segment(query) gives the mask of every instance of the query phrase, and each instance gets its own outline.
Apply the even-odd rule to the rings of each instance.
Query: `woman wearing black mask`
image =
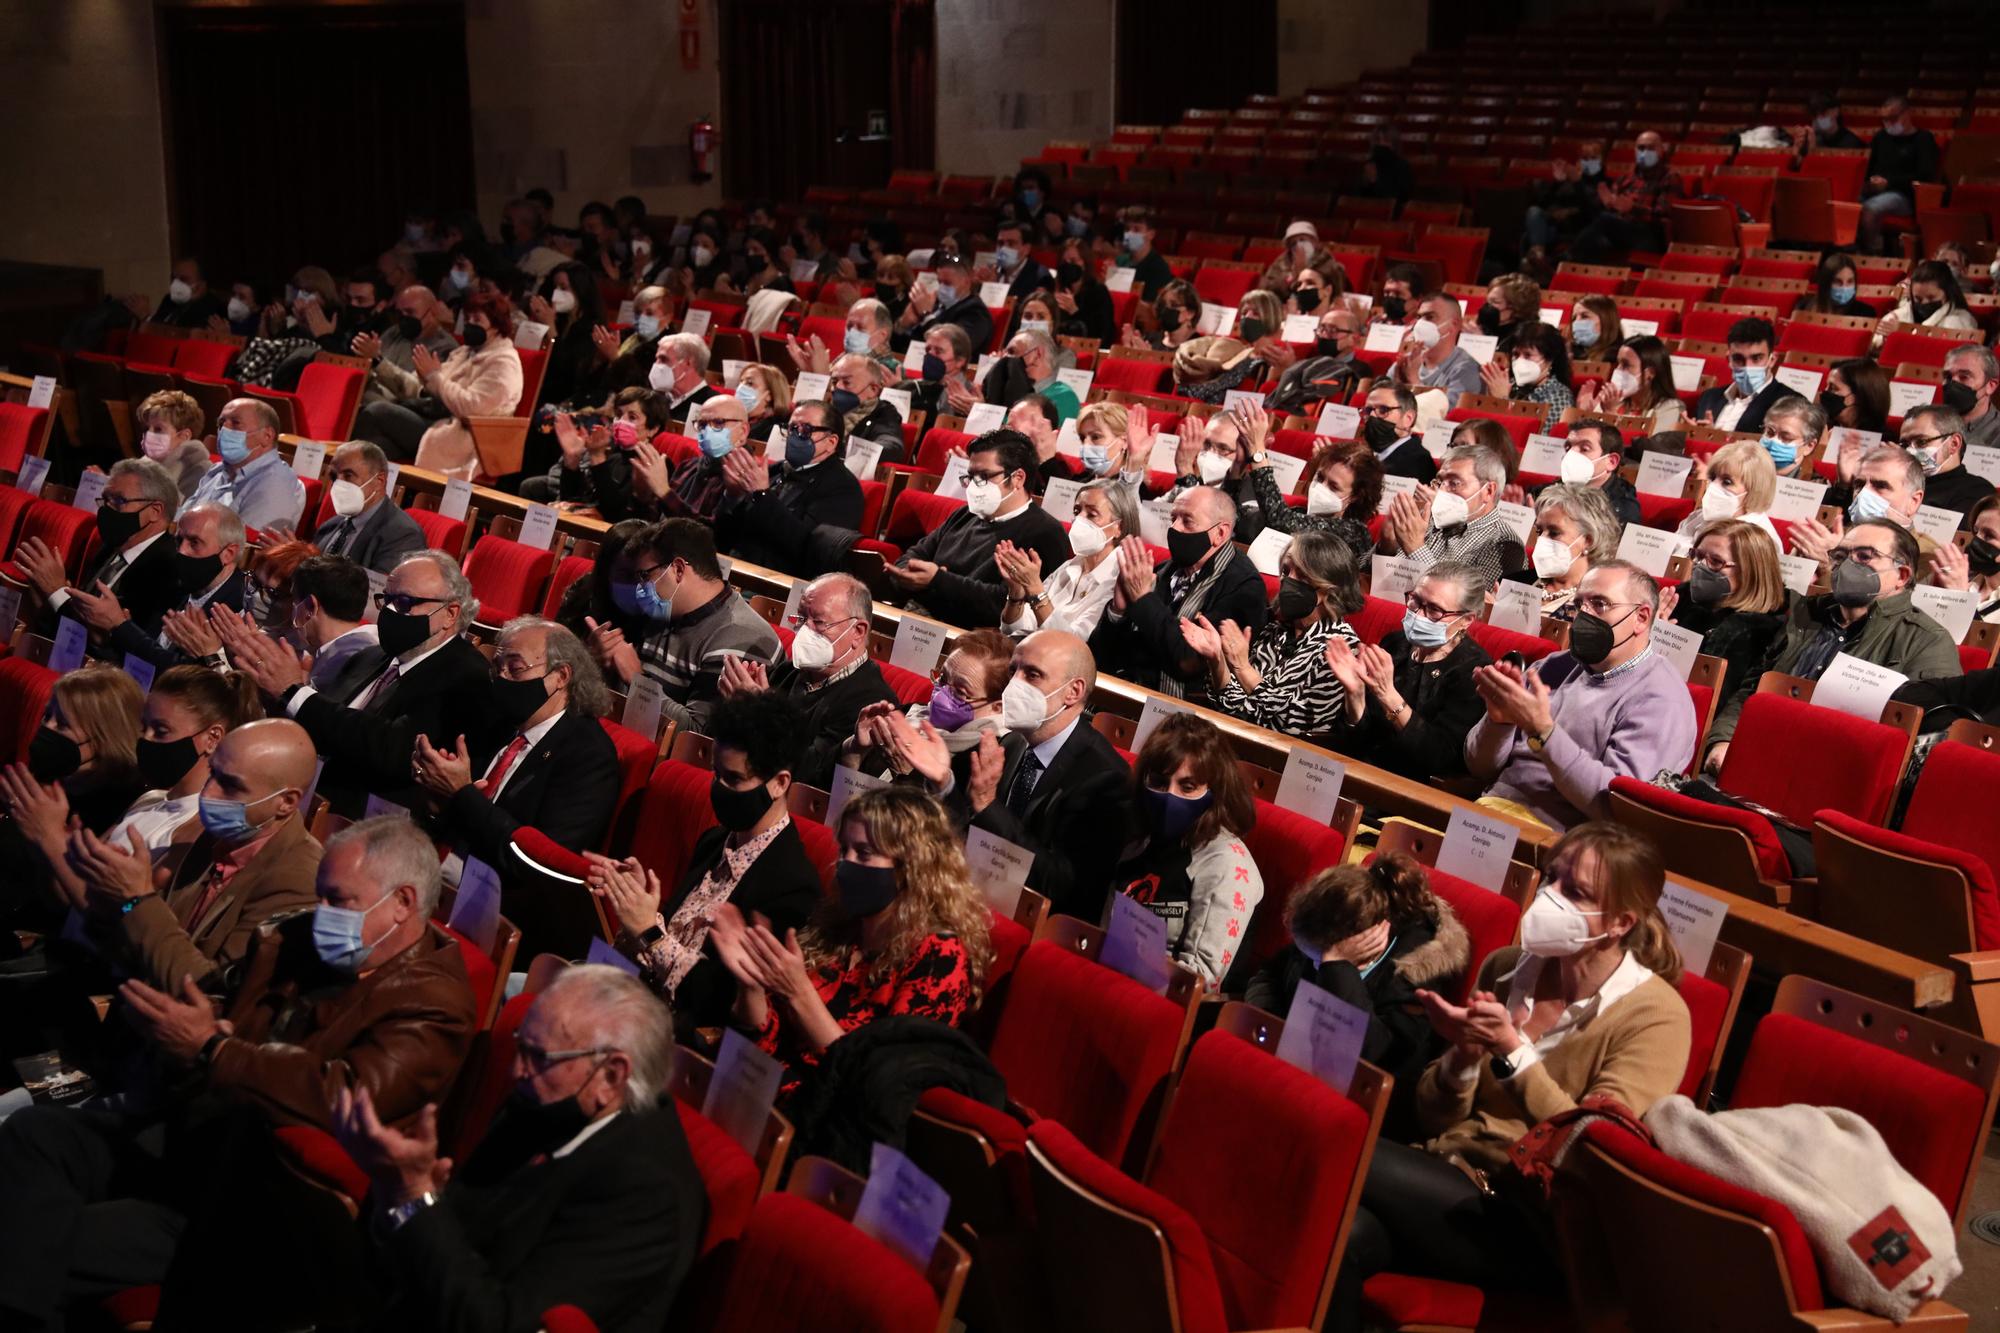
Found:
[[[1962,548],[1952,543],[1941,544],[1936,550],[1930,584],[1949,589],[1971,589],[1977,597],[1975,617],[1983,622],[2000,622],[2000,496],[1989,495],[1974,504],[1967,512],[1963,525],[1970,535],[1970,542]]]
[[[1190,648],[1211,664],[1210,694],[1219,709],[1280,734],[1306,736],[1326,732],[1344,706],[1344,688],[1327,663],[1327,640],[1339,636],[1353,649],[1359,641],[1344,619],[1364,606],[1352,550],[1338,536],[1321,530],[1295,533],[1279,563],[1279,584],[1269,621],[1250,636],[1230,620],[1214,626],[1204,615],[1180,624]]]
[[[1230,391],[1246,388],[1259,391],[1260,384],[1293,358],[1280,339],[1283,313],[1277,297],[1268,291],[1251,290],[1241,299],[1234,336],[1203,336],[1192,340],[1177,351],[1173,368],[1177,392],[1203,402],[1222,403]]]
[[[1080,245],[1075,247],[1076,258],[1070,258],[1071,246],[1065,246],[1065,257],[1055,270],[1056,286],[1054,295],[1061,323],[1061,335],[1095,338],[1105,348],[1115,345],[1118,335],[1114,306],[1109,291],[1095,275],[1093,267],[1085,262]]]
[[[1156,325],[1154,332],[1141,333],[1135,325],[1127,324],[1122,339],[1122,345],[1133,350],[1177,350],[1196,337],[1202,302],[1191,283],[1184,280],[1175,280],[1166,284],[1155,298],[1152,309]]]
[[[596,376],[600,360],[594,335],[607,323],[598,282],[587,266],[573,261],[555,267],[543,281],[537,294],[529,301],[528,316],[533,322],[548,324],[556,334],[546,362],[542,397],[547,403],[595,406],[598,402]],[[526,465],[536,472],[535,460],[531,457]]]
[[[976,1004],[991,957],[988,905],[971,881],[959,833],[935,798],[907,786],[893,786],[857,795],[842,809],[833,893],[802,931],[779,933],[726,903],[717,908],[708,939],[737,982],[731,1021],[787,1066],[781,1102],[838,1039],[877,1018],[908,1015],[957,1026]]]
[[[1255,802],[1226,738],[1214,724],[1192,713],[1179,713],[1162,720],[1144,744],[1134,765],[1137,825],[1111,881],[1114,890],[1134,899],[1165,920],[1169,957],[1197,971],[1211,988],[1222,985],[1233,969],[1263,893],[1262,877],[1244,842],[1255,821]]]
[[[806,731],[798,709],[785,696],[763,691],[721,702],[709,718],[713,771],[708,799],[717,823],[698,837],[673,893],[663,896],[659,879],[632,857],[619,862],[589,852],[590,884],[618,925],[616,948],[639,964],[646,981],[671,1005],[677,1028],[685,1032],[726,1023],[736,983],[708,941],[716,912],[727,903],[746,919],[765,921],[779,939],[807,924],[822,895],[820,876],[790,816],[787,800]]]
[[[1722,658],[1726,669],[1718,688],[1719,697],[1729,698],[1751,672],[1760,671],[1771,647],[1783,629],[1789,594],[1784,585],[1776,544],[1761,526],[1734,518],[1706,525],[1691,549],[1689,578],[1668,596],[1675,600],[1662,611],[1676,624],[1701,636],[1701,653]]]

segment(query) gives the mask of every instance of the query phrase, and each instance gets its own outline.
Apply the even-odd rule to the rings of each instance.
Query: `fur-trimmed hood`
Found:
[[[1445,978],[1464,975],[1469,964],[1471,943],[1468,933],[1447,902],[1433,894],[1428,901],[1436,923],[1431,940],[1412,949],[1396,958],[1394,965],[1398,974],[1414,986],[1426,986]]]

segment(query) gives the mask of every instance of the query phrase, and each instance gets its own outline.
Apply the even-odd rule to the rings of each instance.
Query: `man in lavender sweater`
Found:
[[[1629,562],[1614,560],[1595,565],[1580,584],[1568,651],[1548,656],[1523,674],[1505,663],[1475,669],[1474,684],[1487,706],[1486,716],[1469,732],[1464,749],[1471,773],[1491,780],[1484,801],[1560,830],[1603,814],[1603,796],[1615,776],[1626,775],[1649,781],[1662,770],[1684,771],[1697,741],[1695,713],[1688,687],[1665,657],[1651,651],[1651,630],[1658,609],[1659,587],[1653,578]]]

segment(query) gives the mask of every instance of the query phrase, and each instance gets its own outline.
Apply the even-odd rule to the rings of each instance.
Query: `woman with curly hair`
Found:
[[[787,931],[781,940],[761,919],[750,923],[729,903],[718,908],[708,937],[738,984],[732,1019],[787,1066],[785,1097],[845,1034],[878,1018],[907,1014],[957,1026],[974,1007],[991,958],[988,904],[972,883],[959,836],[939,802],[920,790],[895,785],[856,796],[842,810],[834,891],[803,932]]]

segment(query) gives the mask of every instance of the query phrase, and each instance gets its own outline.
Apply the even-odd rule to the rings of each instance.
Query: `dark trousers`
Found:
[[[1611,262],[1621,260],[1634,251],[1659,252],[1666,248],[1665,230],[1659,223],[1634,220],[1607,212],[1601,214],[1580,232],[1570,246],[1566,257],[1576,262]]]
[[[1342,1262],[1327,1326],[1329,1333],[1349,1333],[1362,1327],[1361,1292],[1367,1278],[1379,1272],[1395,1272],[1497,1288],[1539,1288],[1559,1282],[1559,1271],[1545,1239],[1544,1221],[1513,1196],[1484,1194],[1465,1173],[1440,1156],[1398,1143],[1378,1142]]]
[[[162,1127],[110,1112],[39,1104],[17,1113],[0,1126],[0,1288],[0,1330],[61,1329],[66,1305],[162,1280],[185,1224],[162,1163]]]

